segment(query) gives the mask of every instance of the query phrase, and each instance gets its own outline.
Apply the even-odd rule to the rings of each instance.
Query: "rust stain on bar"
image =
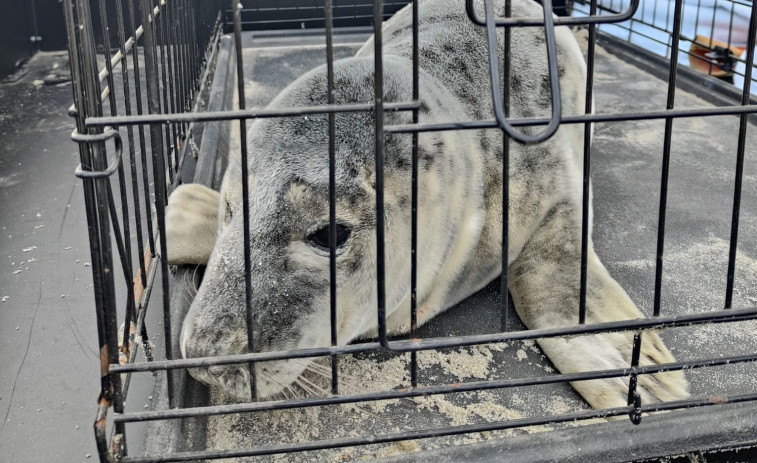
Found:
[[[729,403],[728,399],[724,396],[720,395],[711,395],[713,396],[709,396],[709,402],[713,404],[725,404]]]
[[[142,296],[144,292],[145,288],[142,282],[143,277],[146,280],[150,270],[151,258],[149,251],[150,250],[146,250],[144,256],[144,268],[145,270],[144,275],[140,269],[135,277],[134,276],[133,283],[134,299],[138,308],[141,308],[142,304]]]
[[[100,362],[101,376],[105,376],[109,374],[109,362],[108,349],[107,345],[101,347],[100,352]]]

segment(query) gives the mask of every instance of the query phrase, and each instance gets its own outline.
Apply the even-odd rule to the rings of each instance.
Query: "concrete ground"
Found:
[[[0,83],[0,294],[0,435],[1,461],[11,463],[49,461],[86,461],[97,456],[92,430],[99,380],[99,366],[89,249],[81,181],[73,175],[78,162],[78,147],[69,139],[75,122],[66,114],[73,97],[68,79],[68,57],[66,53],[39,53],[28,63],[28,74],[15,83]]]

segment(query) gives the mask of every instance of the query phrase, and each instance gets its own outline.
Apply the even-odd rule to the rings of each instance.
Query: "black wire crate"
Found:
[[[645,3],[572,2],[555,15],[552,1],[432,0],[405,2],[216,2],[189,0],[126,0],[91,11],[86,0],[65,0],[74,90],[75,141],[79,146],[90,237],[102,375],[95,430],[101,461],[188,461],[226,459],[241,461],[630,461],[682,455],[707,461],[710,451],[755,446],[757,331],[757,170],[751,160],[755,137],[750,93],[757,17],[750,3],[741,84],[728,83],[716,46],[683,34],[684,1],[672,2],[671,25],[665,32],[667,51],[660,57],[606,31],[638,22]],[[687,65],[682,41],[704,46],[707,68]],[[135,378],[155,384],[149,402],[128,387]]]

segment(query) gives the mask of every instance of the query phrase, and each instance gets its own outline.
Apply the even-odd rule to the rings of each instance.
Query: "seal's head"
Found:
[[[256,319],[257,341],[262,352],[330,346],[329,223],[329,115],[319,114],[257,120],[249,130],[249,196],[250,306]],[[374,114],[370,111],[336,113],[335,126],[337,336],[340,345],[376,329],[376,215]],[[243,207],[241,181],[241,164],[238,157],[230,162],[220,193],[218,241],[208,263],[204,278],[184,323],[181,338],[182,353],[186,358],[247,353]],[[385,141],[386,302],[389,315],[407,304],[410,280],[411,135],[387,135]],[[452,228],[457,220],[456,203],[447,196],[461,194],[454,189],[465,188],[468,196],[478,194],[463,178],[471,163],[439,156],[440,151],[462,152],[459,135],[425,134],[418,153],[425,180],[421,183],[420,224],[429,228]],[[351,58],[335,62],[335,103],[340,104],[373,102],[374,96],[373,58]],[[287,87],[269,106],[275,108],[322,105],[327,102],[326,67],[309,72]],[[258,395],[263,398],[280,392],[302,373],[308,363],[300,359],[257,363]],[[230,394],[243,400],[251,395],[247,364],[192,370],[192,374],[203,382],[222,386]],[[410,63],[390,58],[385,62],[384,101],[412,101]],[[428,90],[421,113],[443,112],[443,96]],[[411,112],[385,112],[386,124],[410,123]],[[443,255],[431,241],[421,245],[420,257]],[[431,275],[434,264],[424,268]]]

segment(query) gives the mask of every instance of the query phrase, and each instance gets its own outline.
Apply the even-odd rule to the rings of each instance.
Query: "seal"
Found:
[[[199,185],[181,185],[170,197],[167,210],[168,262],[207,264],[204,278],[185,319],[181,335],[181,350],[185,358],[238,354],[247,351],[245,296],[244,245],[250,246],[251,303],[258,321],[260,347],[264,352],[330,346],[328,220],[328,116],[324,114],[256,120],[247,132],[251,156],[246,167],[233,155],[218,193]],[[500,130],[424,132],[418,135],[418,317],[421,324],[487,285],[501,273],[503,139]],[[509,144],[509,288],[519,315],[529,329],[568,326],[578,322],[581,244],[583,124],[564,124],[549,141],[533,145]],[[376,333],[377,323],[374,115],[369,112],[336,113],[337,333],[339,345]],[[425,123],[493,119],[493,113],[484,29],[470,24],[460,1],[428,0],[420,3],[420,122]],[[408,134],[385,135],[385,265],[387,322],[392,334],[409,331],[412,139]],[[510,117],[547,117],[551,111],[544,36],[539,28],[512,29],[510,100]],[[611,333],[539,340],[541,348],[562,373],[629,367],[633,333]],[[412,101],[412,12],[406,7],[384,24],[384,102]],[[588,239],[587,323],[634,319],[644,316],[601,263]],[[564,116],[584,114],[586,66],[577,42],[567,27],[555,28]],[[373,42],[371,38],[355,56],[334,62],[335,104],[374,102]],[[327,71],[324,65],[301,76],[270,102],[270,109],[327,104]],[[279,393],[305,370],[308,363],[300,359],[257,363],[257,395],[265,398]],[[681,371],[639,376],[637,389],[646,404],[687,397],[687,383]],[[251,395],[247,365],[192,369],[193,377],[243,400]],[[574,382],[573,387],[595,408],[626,406],[628,390],[626,377]],[[642,340],[641,366],[675,361],[656,333],[648,332]],[[249,242],[244,244],[241,169],[249,171]],[[513,17],[542,17],[541,7],[530,0],[512,0]],[[385,125],[412,123],[409,112],[385,112]],[[523,128],[530,135],[541,128]]]

